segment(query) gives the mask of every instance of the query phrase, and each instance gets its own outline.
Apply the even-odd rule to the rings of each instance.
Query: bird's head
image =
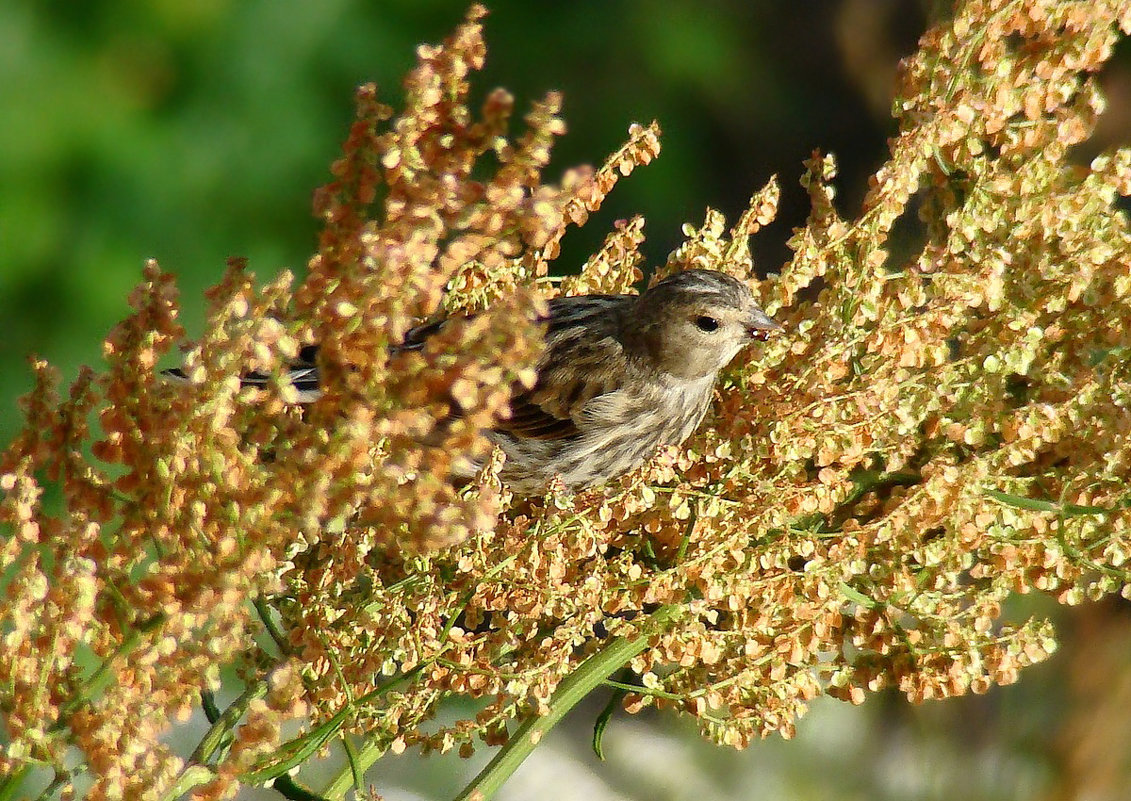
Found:
[[[692,379],[713,375],[729,363],[740,350],[755,339],[765,339],[772,334],[781,331],[782,327],[762,310],[745,284],[723,273],[707,270],[690,270],[674,274],[648,289],[637,301],[635,318],[626,322],[636,330],[627,332],[641,346],[657,368],[681,378]]]

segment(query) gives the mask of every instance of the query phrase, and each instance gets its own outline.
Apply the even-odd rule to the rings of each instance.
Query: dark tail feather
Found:
[[[310,345],[302,348],[296,361],[288,365],[286,376],[295,387],[298,394],[298,404],[311,403],[321,395],[318,369],[316,363],[317,345]],[[251,371],[240,376],[241,386],[262,388],[266,386],[271,379],[271,375],[257,371]],[[188,374],[180,367],[160,371],[162,376],[175,383],[191,383]]]

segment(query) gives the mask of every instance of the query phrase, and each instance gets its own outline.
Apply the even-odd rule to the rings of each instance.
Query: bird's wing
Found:
[[[624,377],[625,356],[615,325],[617,309],[625,303],[626,296],[598,296],[590,295],[550,300],[546,334],[547,347],[537,365],[538,378],[533,388],[516,394],[510,401],[510,415],[496,423],[495,429],[516,437],[546,440],[568,439],[579,435],[584,421],[583,410],[592,399],[619,389]]]

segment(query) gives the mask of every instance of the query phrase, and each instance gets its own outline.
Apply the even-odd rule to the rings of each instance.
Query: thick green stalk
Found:
[[[578,667],[576,671],[562,681],[550,701],[548,714],[531,718],[518,727],[508,742],[464,790],[456,797],[455,801],[488,801],[542,740],[545,735],[578,703],[603,682],[608,676],[647,648],[651,637],[671,620],[681,607],[675,604],[659,608],[649,616],[648,625],[633,638],[617,637]]]

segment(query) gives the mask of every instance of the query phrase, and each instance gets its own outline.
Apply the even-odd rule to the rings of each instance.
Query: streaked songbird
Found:
[[[529,390],[519,389],[510,401],[510,412],[484,434],[506,453],[500,476],[516,494],[537,494],[557,476],[571,491],[599,484],[635,469],[662,446],[681,444],[698,428],[708,410],[718,374],[745,346],[783,329],[759,307],[745,283],[718,271],[689,270],[673,274],[639,295],[582,295],[550,299],[544,319],[546,346],[536,366],[537,380]],[[311,402],[320,395],[316,346],[307,346],[289,367],[288,377],[298,392],[299,402]],[[410,330],[397,350],[419,349],[447,321],[441,320]],[[242,379],[245,385],[263,385],[270,379],[266,374],[248,373]],[[180,369],[165,371],[173,380],[188,380]]]

